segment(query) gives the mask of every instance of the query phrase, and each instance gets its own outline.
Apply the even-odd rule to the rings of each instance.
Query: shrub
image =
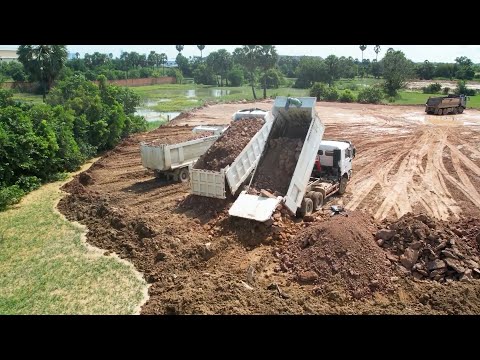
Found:
[[[243,86],[242,85],[244,81],[244,77],[243,72],[241,68],[236,67],[229,71],[227,75],[227,78],[230,83],[230,86],[235,86],[233,87],[241,86]]]
[[[451,89],[448,87],[444,87],[442,92],[444,95],[448,95]]]
[[[339,94],[336,88],[334,87],[328,87],[323,98],[327,101],[337,101]]]
[[[458,81],[457,86],[454,93],[458,95],[463,94],[467,96],[475,96],[476,94],[476,90],[474,89],[468,89],[466,86],[465,81]]]
[[[358,98],[358,102],[363,103],[370,103],[375,104],[380,103],[384,96],[384,94],[380,87],[367,87],[359,91]]]
[[[358,90],[358,85],[354,83],[352,83],[348,85],[348,89],[352,91],[354,91]]]
[[[24,194],[24,192],[18,185],[15,185],[7,187],[3,188],[0,188],[0,211],[5,209],[9,206],[18,203],[21,199]]]
[[[423,93],[428,94],[432,94],[439,93],[441,90],[441,85],[438,83],[432,83],[434,84],[430,84],[427,86],[422,88],[423,92]]]
[[[16,182],[15,186],[16,185],[26,193],[27,193],[34,190],[39,188],[41,184],[41,182],[39,178],[34,176],[24,176],[22,175]]]
[[[324,83],[320,83],[316,82],[318,83],[314,83],[310,90],[310,96],[312,97],[316,97],[317,101],[319,101],[323,100],[327,91],[327,85]]]
[[[349,90],[347,89],[340,95],[339,100],[340,102],[344,102],[348,103],[355,102],[355,97],[353,93]]]

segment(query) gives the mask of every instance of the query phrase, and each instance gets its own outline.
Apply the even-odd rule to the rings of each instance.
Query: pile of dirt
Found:
[[[463,218],[455,224],[457,231],[461,231],[461,233],[466,243],[476,250],[480,253],[480,218]]]
[[[474,278],[480,278],[480,262],[479,253],[476,248],[471,247],[463,235],[470,232],[464,230],[454,223],[448,223],[435,220],[424,214],[416,215],[409,213],[389,225],[387,221],[382,222],[388,225],[376,233],[377,244],[387,251],[388,258],[397,268],[405,273],[411,273],[416,279],[428,279],[442,282],[456,280],[468,281]]]
[[[300,139],[285,138],[284,137],[269,140],[267,152],[259,167],[253,184],[251,193],[257,193],[262,189],[266,190],[277,195],[284,195],[287,191],[304,142]]]
[[[333,284],[337,284],[346,291],[348,295],[358,299],[376,292],[388,290],[393,272],[382,250],[377,246],[373,235],[376,229],[375,225],[365,214],[358,212],[347,212],[344,216],[325,217],[322,222],[315,223],[298,232],[275,254],[280,260],[280,270],[292,274],[299,283],[316,285],[315,292],[324,293]]]
[[[184,142],[198,139],[210,136],[212,136],[212,133],[208,131],[200,131],[202,132],[187,134],[189,135],[177,135],[165,137],[163,137],[160,139],[156,139],[151,141],[145,142],[146,145],[153,146],[158,146],[176,144]]]
[[[195,164],[194,168],[207,170],[218,171],[232,163],[253,137],[262,127],[264,123],[264,119],[244,119],[233,122],[222,135]]]

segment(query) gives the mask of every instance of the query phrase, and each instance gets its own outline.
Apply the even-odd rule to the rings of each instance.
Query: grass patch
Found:
[[[59,190],[61,182],[46,184],[25,197],[20,204],[0,214],[0,314],[133,314],[143,297],[143,292],[146,285],[144,281],[138,278],[132,267],[113,257],[106,257],[97,251],[89,250],[82,242],[83,229],[63,219],[54,209],[54,204],[63,195]]]
[[[202,106],[207,101],[223,102],[244,100],[253,100],[253,94],[250,86],[234,87],[222,87],[188,84],[161,84],[159,85],[154,85],[130,88],[135,92],[140,95],[144,101],[152,100],[169,99],[169,101],[163,101],[147,107],[159,112],[175,112],[189,110],[196,107]],[[267,97],[286,96],[308,96],[309,89],[281,88],[276,89],[267,89]],[[258,100],[263,98],[263,90],[260,88],[255,88]]]
[[[33,104],[41,103],[43,102],[42,95],[38,95],[29,93],[14,93],[13,95],[13,99],[16,101],[24,102],[29,103],[35,103]]]
[[[417,92],[407,91],[399,91],[399,98],[395,99],[395,104],[412,105],[424,105],[429,97],[439,97],[445,95],[439,94],[425,94]],[[469,96],[469,100],[467,100],[467,108],[480,108],[480,94],[475,96]]]
[[[147,123],[147,131],[151,131],[158,128],[168,122],[166,121],[168,120],[155,120],[157,121],[152,121]]]

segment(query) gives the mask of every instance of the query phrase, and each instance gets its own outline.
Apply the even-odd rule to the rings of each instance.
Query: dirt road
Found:
[[[303,243],[301,235],[311,224],[278,217],[273,228],[228,217],[229,200],[222,201],[191,196],[187,184],[175,184],[161,181],[141,166],[138,142],[172,136],[189,136],[191,128],[183,126],[164,127],[147,134],[135,135],[104,156],[83,177],[84,185],[77,179],[65,189],[73,194],[60,201],[59,208],[67,217],[84,223],[89,227],[88,242],[131,261],[151,285],[149,290],[150,300],[141,308],[144,314],[187,313],[216,314],[289,313],[480,313],[480,286],[475,282],[460,282],[444,285],[433,282],[419,282],[395,273],[387,274],[382,268],[390,264],[381,251],[363,251],[376,245],[371,232],[374,226],[360,210],[364,210],[375,218],[398,217],[409,211],[424,211],[438,219],[468,215],[480,217],[480,197],[477,190],[480,184],[480,112],[471,110],[454,117],[425,117],[421,107],[403,107],[350,104],[319,103],[317,109],[326,126],[326,138],[350,139],[356,146],[358,155],[354,162],[354,175],[344,198],[334,198],[334,202],[343,201],[351,211],[352,219],[366,219],[365,225],[359,220],[354,227],[347,217],[335,220],[332,226],[347,229],[345,234],[368,245],[351,245],[350,241],[336,242],[331,251],[313,255],[321,268],[329,267],[328,277],[321,277],[322,284],[308,282],[314,270],[304,268],[311,262],[301,250],[290,253],[286,250],[293,244]],[[208,107],[175,122],[182,124],[228,123],[232,112],[245,107],[244,103]],[[366,289],[380,283],[383,290],[358,299],[353,299],[343,284],[353,284],[349,277],[363,279]],[[304,273],[295,274],[296,263]],[[358,268],[348,268],[349,264],[357,264]],[[327,237],[321,245],[329,246]],[[271,102],[263,104],[265,108],[271,107]]]

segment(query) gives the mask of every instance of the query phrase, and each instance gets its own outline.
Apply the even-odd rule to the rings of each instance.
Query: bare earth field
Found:
[[[344,203],[348,216],[330,216],[328,211],[319,213],[313,222],[302,222],[278,211],[272,227],[228,217],[229,199],[224,201],[190,196],[188,184],[164,183],[140,165],[139,143],[174,136],[180,138],[189,136],[193,125],[229,123],[234,111],[245,108],[257,107],[269,110],[272,101],[253,104],[226,104],[209,106],[175,119],[170,125],[149,133],[132,136],[103,157],[84,174],[65,186],[70,194],[59,202],[59,210],[69,218],[88,225],[88,242],[132,262],[150,284],[148,301],[141,310],[146,314],[308,314],[373,314],[389,313],[412,314],[480,314],[480,292],[477,235],[480,231],[480,111],[468,110],[459,116],[425,116],[423,107],[326,103],[317,103],[317,112],[326,126],[325,139],[350,139],[357,148],[352,179],[344,196],[332,198],[324,208],[333,203]],[[380,228],[396,229],[394,239],[379,243],[375,235]],[[412,269],[404,258],[413,252],[417,263]],[[409,212],[413,212],[397,224],[398,219]]]

